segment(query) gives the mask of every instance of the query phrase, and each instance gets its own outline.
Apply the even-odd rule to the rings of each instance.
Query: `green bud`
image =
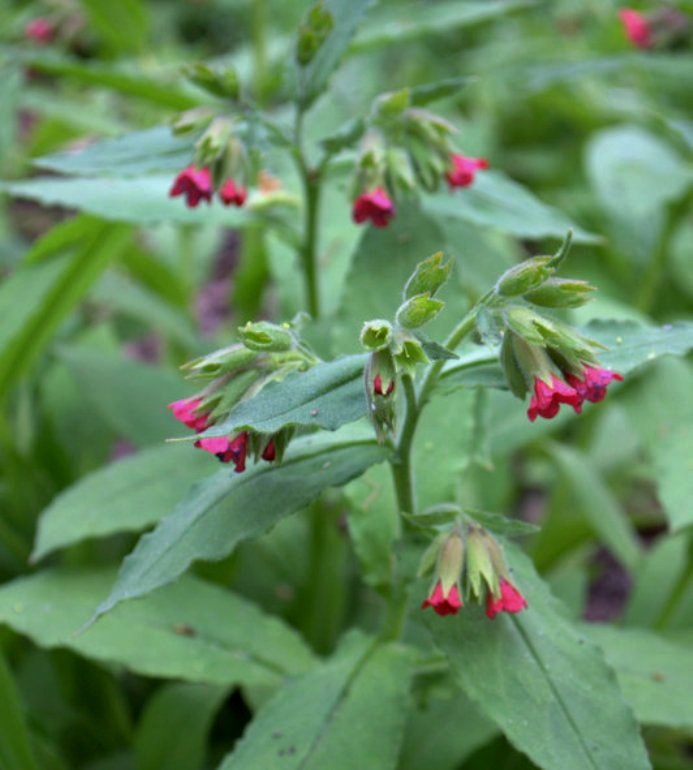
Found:
[[[464,542],[458,529],[455,527],[440,545],[439,553],[436,567],[437,575],[440,580],[444,595],[447,595],[453,585],[457,584],[460,579],[464,562],[465,550]]]
[[[222,118],[215,118],[196,143],[196,164],[199,166],[212,166],[222,154],[226,151],[229,140],[231,136],[231,123],[228,119]]]
[[[552,371],[551,362],[545,347],[530,344],[523,338],[515,334],[511,334],[510,342],[514,359],[517,366],[522,374],[528,389],[531,389],[535,377],[550,383]]]
[[[236,344],[216,351],[188,362],[180,368],[187,373],[189,378],[214,378],[244,367],[256,358],[256,353],[241,344]]]
[[[180,113],[175,119],[172,125],[172,131],[177,136],[185,136],[194,133],[208,126],[213,117],[213,113],[207,108],[197,108]]]
[[[403,149],[390,147],[385,151],[385,173],[387,177],[387,187],[395,191],[399,190],[410,191],[414,189],[416,185],[414,174],[408,155]]]
[[[429,293],[414,296],[404,302],[397,311],[396,318],[396,322],[401,326],[408,329],[417,328],[429,322],[441,311],[444,306],[444,302],[431,298]]]
[[[487,544],[487,533],[482,528],[475,525],[470,525],[466,537],[467,553],[466,574],[468,587],[475,598],[480,601],[485,597],[485,587],[497,594],[499,587],[498,577]]]
[[[508,329],[504,334],[500,352],[500,361],[511,391],[517,398],[524,399],[528,389],[527,381],[524,374],[517,361],[513,348],[513,341],[514,333]]]
[[[537,321],[542,320],[539,315],[526,307],[517,305],[507,309],[503,316],[508,327],[518,336],[522,338],[528,343],[536,345],[543,345],[545,340],[540,330],[537,326]]]
[[[187,78],[196,85],[216,97],[227,99],[238,100],[240,89],[238,78],[235,70],[228,68],[214,70],[204,63],[196,63],[185,68],[184,73]]]
[[[410,92],[409,88],[404,88],[400,90],[386,93],[378,96],[374,102],[372,112],[375,121],[381,123],[388,123],[400,117],[410,105]]]
[[[501,276],[496,285],[496,294],[509,297],[521,295],[545,282],[554,271],[548,267],[551,257],[541,256],[526,260],[508,270]]]
[[[409,337],[400,343],[395,353],[395,359],[397,366],[413,377],[415,370],[417,364],[425,364],[429,363],[429,359],[425,352],[421,343],[413,337]]]
[[[405,300],[420,294],[428,293],[432,297],[443,286],[448,279],[452,268],[452,261],[443,262],[443,252],[439,251],[419,263],[405,285],[403,295]]]
[[[334,19],[330,11],[325,8],[322,0],[310,9],[306,20],[299,28],[296,50],[296,58],[299,64],[304,67],[311,62],[328,37],[334,26]]]
[[[295,337],[287,326],[281,326],[268,322],[262,321],[254,323],[249,322],[238,330],[242,342],[248,350],[267,352],[285,352],[290,350],[294,347]]]
[[[395,427],[395,400],[394,395],[396,383],[396,372],[395,361],[389,348],[384,348],[372,353],[364,370],[364,384],[369,416],[374,426],[378,440],[381,444],[387,435],[394,433]]]
[[[588,295],[596,289],[585,281],[572,279],[550,278],[540,286],[526,293],[524,297],[527,301],[538,306],[554,308],[575,308],[584,305],[592,298]]]
[[[392,325],[389,321],[381,319],[377,319],[364,323],[360,336],[360,341],[363,347],[370,351],[376,351],[388,347],[392,339],[393,331]]]

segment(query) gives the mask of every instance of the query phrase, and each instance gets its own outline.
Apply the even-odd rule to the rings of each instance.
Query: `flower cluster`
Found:
[[[626,8],[619,10],[618,15],[627,38],[633,46],[644,51],[665,50],[676,50],[682,48],[690,48],[693,29],[690,15],[676,8],[664,6],[642,13],[631,8]]]
[[[475,524],[470,524],[464,534],[458,525],[445,535],[437,544],[437,556],[434,582],[429,594],[422,604],[422,610],[431,607],[438,615],[445,616],[458,613],[464,604],[462,597],[484,604],[487,617],[492,620],[499,612],[516,613],[528,607],[525,598],[511,580],[510,572],[500,546],[488,531]]]
[[[184,196],[187,206],[191,208],[197,207],[201,200],[211,204],[214,191],[211,168],[205,167],[197,168],[193,165],[189,165],[176,176],[169,193],[170,197]],[[217,191],[218,197],[225,206],[233,205],[240,207],[244,205],[247,195],[245,188],[231,179],[227,179]]]
[[[42,17],[38,17],[29,21],[24,28],[24,33],[26,38],[40,45],[45,45],[52,42],[56,35],[57,30],[55,24],[47,18]]]

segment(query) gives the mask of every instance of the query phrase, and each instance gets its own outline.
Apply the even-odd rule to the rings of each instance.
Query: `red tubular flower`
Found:
[[[444,593],[441,580],[437,580],[433,590],[429,597],[425,599],[421,606],[422,610],[431,606],[438,615],[445,616],[457,613],[462,606],[457,585],[453,583],[446,596]]]
[[[211,172],[208,168],[204,167],[197,169],[194,165],[190,165],[180,172],[176,177],[169,193],[170,197],[175,197],[181,195],[186,196],[186,205],[194,209],[199,203],[201,199],[211,203],[213,189],[212,184]]]
[[[585,365],[583,371],[581,379],[569,373],[566,378],[568,383],[578,394],[582,402],[586,400],[592,403],[596,403],[600,401],[605,397],[607,388],[610,383],[615,380],[622,381],[624,377],[607,369]]]
[[[467,157],[460,154],[455,154],[451,156],[452,168],[446,172],[446,178],[451,189],[457,187],[465,187],[470,185],[474,182],[475,175],[478,170],[487,169],[489,165],[486,159]]]
[[[369,219],[375,227],[381,228],[387,226],[395,213],[395,208],[393,203],[383,188],[377,187],[373,191],[359,195],[354,202],[352,212],[352,218],[357,224],[361,224]]]
[[[552,374],[550,385],[540,378],[534,376],[534,391],[527,414],[530,421],[533,422],[539,416],[549,419],[555,417],[559,410],[560,404],[564,403],[574,407],[576,412],[580,413],[583,399],[576,389]]]
[[[487,595],[486,606],[486,614],[489,619],[493,619],[499,612],[517,613],[526,608],[528,603],[518,589],[502,577],[500,583],[500,597],[496,599],[490,591]]]
[[[54,24],[47,19],[39,17],[28,22],[24,30],[26,38],[40,44],[46,44],[51,42],[55,35],[56,30]]]
[[[247,444],[248,436],[247,432],[242,432],[232,439],[225,437],[219,437],[203,438],[195,442],[196,447],[215,455],[222,463],[233,463],[235,467],[235,471],[239,473],[244,471],[247,452]]]
[[[271,438],[262,453],[262,459],[268,462],[273,462],[276,457],[276,448],[273,440]]]
[[[643,49],[647,49],[651,47],[652,43],[652,35],[650,25],[644,16],[635,10],[629,9],[623,9],[619,11],[619,16],[624,28],[627,37],[632,44],[638,48]]]
[[[168,408],[172,409],[174,417],[179,421],[199,433],[205,430],[208,426],[208,420],[209,414],[195,414],[201,403],[201,399],[197,398],[189,398],[175,401],[168,404]]]
[[[226,206],[233,205],[240,207],[244,205],[247,195],[245,188],[241,185],[237,185],[233,180],[229,179],[222,186],[218,193],[219,197]]]

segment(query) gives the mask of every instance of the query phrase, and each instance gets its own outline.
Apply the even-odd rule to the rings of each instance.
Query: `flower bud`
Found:
[[[267,352],[285,352],[294,348],[295,338],[291,331],[286,327],[264,321],[253,323],[249,322],[238,330],[242,342],[248,350]]]
[[[306,20],[299,28],[296,50],[296,58],[299,64],[304,67],[310,63],[324,43],[334,26],[334,19],[332,13],[324,7],[324,1],[320,0],[310,9]]]
[[[408,329],[417,328],[429,322],[441,311],[444,306],[444,302],[432,298],[428,292],[414,296],[407,300],[401,305],[396,314],[396,322],[401,326]]]
[[[438,251],[428,258],[418,263],[413,273],[408,280],[404,288],[404,299],[409,299],[417,295],[427,293],[432,297],[443,286],[448,279],[452,268],[452,261],[443,262],[443,251]]]
[[[531,309],[518,305],[509,307],[504,314],[504,319],[508,327],[519,337],[520,337],[530,344],[537,345],[543,345],[545,342],[545,338],[537,324],[538,321],[546,321]]]
[[[388,347],[372,353],[365,368],[365,390],[369,415],[375,428],[378,441],[382,443],[388,434],[394,432],[395,426],[395,401],[394,394],[396,383],[396,371],[394,359]]]
[[[196,85],[212,95],[220,98],[236,100],[239,96],[239,81],[235,70],[227,67],[219,70],[214,70],[204,63],[196,63],[183,70],[186,77]]]
[[[410,105],[410,88],[404,88],[396,91],[385,93],[377,97],[373,104],[372,112],[375,123],[389,123],[396,119],[400,118],[405,111]]]
[[[196,152],[196,164],[202,166],[212,166],[220,156],[225,152],[231,133],[231,122],[224,118],[215,118],[197,142],[195,146]]]
[[[410,191],[414,189],[416,185],[415,178],[408,154],[403,149],[390,147],[385,151],[385,173],[388,187],[394,191]]]
[[[524,294],[524,298],[529,302],[538,306],[554,308],[575,308],[586,304],[590,299],[589,293],[596,289],[587,282],[581,280],[554,278],[548,279],[541,285]]]
[[[360,341],[363,347],[372,352],[388,347],[392,340],[393,332],[392,325],[389,321],[381,319],[376,319],[364,323],[360,336]]]
[[[472,596],[478,601],[482,601],[487,590],[495,594],[499,589],[498,575],[493,562],[488,546],[488,533],[482,528],[476,525],[471,525],[468,530],[466,541],[467,545],[466,578],[468,587]]]
[[[216,351],[207,355],[199,357],[184,364],[181,369],[186,372],[189,378],[207,378],[211,379],[237,370],[245,366],[255,359],[257,353],[238,343]]]
[[[551,258],[547,256],[542,256],[528,259],[509,269],[501,276],[496,285],[496,294],[509,297],[521,295],[545,282],[554,271],[548,266]]]
[[[404,370],[413,377],[415,368],[417,364],[427,364],[430,360],[423,348],[421,342],[401,329],[398,329],[395,334],[395,341],[393,347],[394,356],[398,367]]]
[[[437,614],[444,616],[457,613],[462,606],[460,583],[461,574],[464,562],[464,542],[458,529],[454,528],[440,544],[436,566],[436,578],[429,595],[422,604],[422,610],[430,606]]]
[[[177,116],[172,125],[172,130],[175,136],[185,136],[194,133],[208,126],[213,117],[213,113],[207,108],[196,108],[183,112]]]
[[[528,387],[525,376],[517,361],[513,348],[513,341],[514,333],[508,329],[504,334],[500,352],[500,361],[511,392],[517,397],[523,399],[527,393]]]

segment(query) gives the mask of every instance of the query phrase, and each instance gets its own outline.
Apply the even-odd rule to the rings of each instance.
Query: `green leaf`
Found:
[[[53,551],[92,537],[102,537],[118,532],[139,531],[158,521],[173,510],[194,483],[217,469],[217,464],[212,456],[187,445],[159,446],[144,450],[122,460],[105,466],[81,479],[56,497],[40,516],[35,544],[31,559],[37,561]]]
[[[575,225],[567,216],[536,198],[529,190],[498,171],[485,171],[478,174],[472,186],[451,193],[446,191],[427,196],[423,202],[424,210],[437,216],[461,220],[521,237],[532,238],[554,237],[563,239],[567,230],[573,228],[575,242],[594,243],[600,241],[599,237]]]
[[[602,365],[624,374],[665,354],[684,355],[693,348],[693,321],[680,321],[660,327],[646,326],[633,321],[613,320],[593,320],[582,329],[585,335],[606,346],[608,350],[599,353],[599,358]]]
[[[259,463],[238,475],[227,467],[197,485],[169,516],[162,520],[155,530],[141,538],[135,549],[123,562],[118,579],[109,596],[97,609],[92,620],[111,610],[123,600],[142,596],[180,576],[194,560],[218,560],[231,553],[239,542],[260,536],[283,518],[303,508],[319,496],[325,488],[342,485],[385,458],[386,450],[373,441],[357,440],[348,443],[335,437],[329,442],[323,437],[311,437],[294,442],[281,465]]]
[[[411,3],[394,6],[373,17],[371,24],[359,34],[352,46],[351,51],[359,52],[388,45],[401,45],[406,41],[434,35],[447,34],[467,26],[501,17],[513,11],[529,7],[535,4],[534,0],[496,0],[492,3],[471,0],[463,3],[455,2],[439,2],[430,7]]]
[[[548,451],[550,459],[557,465],[570,490],[573,506],[580,510],[592,530],[630,572],[634,571],[640,562],[643,552],[636,534],[625,513],[589,459],[582,453],[563,445],[551,444]]]
[[[36,759],[32,751],[29,731],[17,689],[10,670],[0,650],[0,726],[0,767],[4,770],[38,770]]]
[[[18,182],[0,182],[0,191],[5,191],[16,197],[34,200],[46,205],[57,205],[90,213],[110,221],[118,221],[147,225],[163,222],[172,222],[190,224],[216,224],[234,228],[242,227],[248,220],[249,214],[234,207],[225,207],[216,200],[209,206],[203,204],[194,209],[188,208],[181,199],[168,197],[173,181],[173,175],[154,175],[148,176],[121,178],[91,178],[80,177],[68,178],[40,177]]]
[[[644,770],[650,767],[636,721],[624,701],[613,673],[596,646],[586,641],[565,617],[560,607],[535,572],[531,562],[517,548],[506,546],[506,553],[511,559],[517,584],[527,598],[530,608],[514,616],[502,615],[490,622],[480,608],[467,607],[454,619],[427,615],[427,624],[437,644],[447,656],[457,681],[481,712],[499,726],[514,745],[543,770]]]
[[[61,152],[33,159],[33,164],[40,168],[68,175],[81,176],[139,176],[160,172],[167,172],[174,174],[190,164],[194,153],[194,138],[175,136],[169,127],[159,126],[154,128],[133,132],[115,138],[101,140],[88,145],[78,151]]]
[[[94,282],[110,263],[125,249],[131,238],[131,228],[100,223],[95,225],[79,250],[73,255],[18,269],[4,284],[0,290],[0,316],[3,320],[0,336],[0,394],[4,394],[13,382],[27,370],[50,342],[54,332],[81,300]]]
[[[228,687],[213,687],[198,684],[174,683],[162,687],[148,701],[138,725],[134,740],[134,751],[138,770],[197,770],[203,766],[206,752],[207,737],[215,715],[228,693]]]
[[[187,395],[190,387],[182,383],[178,374],[172,370],[138,362],[115,354],[75,345],[59,349],[59,358],[66,366],[84,397],[111,427],[113,431],[139,446],[160,442],[173,435],[180,434],[180,425],[173,419],[167,404]]]
[[[277,686],[285,675],[310,670],[314,657],[298,634],[277,618],[266,615],[251,603],[214,585],[189,575],[139,601],[124,605],[83,633],[77,633],[115,578],[112,570],[50,570],[14,580],[0,587],[0,621],[45,648],[65,647],[94,660],[118,664],[143,675],[220,685],[252,685]]]
[[[117,52],[142,52],[145,46],[147,35],[148,21],[144,6],[140,0],[120,0],[114,3],[109,0],[79,0],[85,10],[90,26],[102,39],[108,48]]]
[[[413,87],[409,91],[411,105],[419,107],[424,106],[436,101],[457,95],[460,91],[472,82],[474,78],[466,77],[451,77]]]
[[[241,402],[232,410],[224,421],[204,432],[203,436],[221,436],[248,429],[263,433],[274,433],[286,426],[319,427],[328,430],[335,430],[342,425],[356,420],[368,414],[363,384],[363,374],[367,355],[354,355],[319,364],[305,372],[289,374],[283,381],[269,383],[255,397]]]
[[[258,714],[233,752],[220,766],[219,770],[324,770],[331,768],[342,770],[395,770],[404,728],[411,675],[411,656],[407,649],[392,644],[382,645],[359,634],[352,634],[343,643],[336,655],[322,667],[297,680],[281,691]]]
[[[501,514],[492,513],[475,509],[465,508],[465,512],[469,515],[477,522],[495,534],[506,536],[513,536],[528,535],[536,533],[540,528],[533,524]]]
[[[627,701],[632,708],[638,720],[646,724],[685,729],[693,729],[693,700],[690,695],[693,688],[693,652],[690,647],[667,640],[653,632],[637,629],[627,629],[604,625],[586,625],[584,632],[603,649],[607,661],[615,670],[619,684]]]
[[[348,47],[358,27],[373,0],[325,0],[320,4],[324,10],[331,15],[332,29],[306,67],[295,62],[295,74],[297,89],[297,99],[302,110],[306,110],[326,88],[330,78]]]

